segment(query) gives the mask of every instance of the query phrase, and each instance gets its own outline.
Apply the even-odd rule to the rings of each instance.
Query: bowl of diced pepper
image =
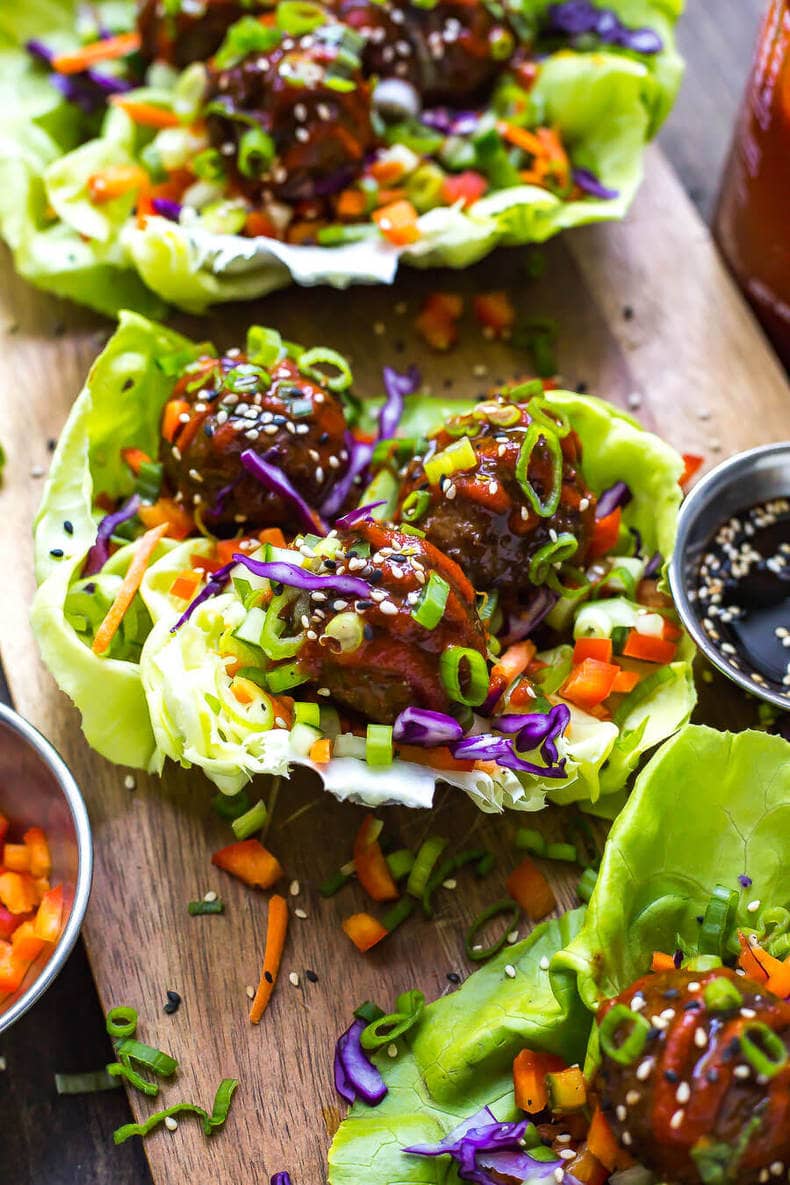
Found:
[[[6,1029],[42,996],[62,968],[78,936],[88,902],[92,873],[92,841],[87,811],[78,786],[67,766],[47,740],[13,711],[0,704],[0,1032]]]

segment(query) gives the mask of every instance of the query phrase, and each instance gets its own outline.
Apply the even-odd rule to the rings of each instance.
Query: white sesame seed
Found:
[[[289,981],[294,987],[298,987],[300,982],[299,975],[295,972],[291,972],[289,975]]]
[[[564,1181],[565,1173],[562,1167],[555,1168],[553,1173],[554,1179],[559,1185]]]
[[[293,911],[295,915],[298,919],[303,920],[309,917],[307,913],[303,908],[298,908]]]
[[[708,1043],[708,1036],[706,1031],[703,1027],[698,1027],[695,1032],[694,1040],[696,1047],[701,1049],[706,1047]]]
[[[690,1086],[688,1082],[683,1081],[678,1085],[675,1096],[678,1103],[685,1104],[689,1101],[691,1094]]]
[[[0,1072],[4,1072],[7,1067],[7,1062],[5,1056],[0,1056]]]
[[[776,1160],[770,1166],[770,1173],[775,1176],[780,1176],[784,1173],[785,1167],[784,1162]]]
[[[755,913],[760,909],[761,903],[760,899],[756,899],[748,903],[747,907],[747,911],[751,913]]]
[[[453,878],[449,878],[442,882],[442,887],[448,890],[454,890],[457,886],[457,880]]]
[[[638,1104],[642,1096],[640,1091],[634,1090],[629,1090],[624,1098],[627,1106],[633,1107]]]
[[[696,981],[692,981],[687,984],[687,991],[692,994],[696,993],[700,991],[701,987],[700,983]]]
[[[622,1143],[627,1147],[630,1147],[632,1143],[632,1137],[629,1131],[623,1131],[621,1138]]]
[[[135,779],[133,775],[130,774],[125,776],[124,781],[124,785],[125,789],[130,790],[135,789],[136,783]]]
[[[251,985],[247,985],[245,989],[246,994],[249,999],[254,999],[256,993],[255,988]]]
[[[752,1019],[756,1018],[757,1014],[755,1010],[747,1007],[745,1007],[740,1010],[740,1014],[742,1018],[748,1019]]]
[[[622,1104],[618,1104],[615,1110],[616,1117],[619,1122],[625,1122],[627,1115],[627,1108]]]
[[[576,1154],[573,1149],[560,1149],[558,1153],[559,1157],[564,1160],[570,1160],[575,1158]]]
[[[291,896],[295,896],[299,895],[300,891],[300,882],[296,879],[291,881],[289,888],[289,892]]]
[[[203,897],[203,901],[209,903],[216,901],[218,899],[218,895],[214,890],[210,890],[205,893]]]
[[[507,964],[504,969],[507,976],[513,980],[516,976],[516,971],[512,964]]]
[[[539,966],[541,970],[545,971],[549,971],[550,962],[549,957],[543,956],[540,961]]]
[[[647,1080],[652,1072],[655,1063],[654,1058],[648,1057],[641,1062],[636,1071],[635,1075],[638,1080],[643,1082]]]
[[[750,1077],[751,1072],[749,1066],[743,1065],[737,1065],[733,1072],[734,1077],[744,1080]]]
[[[165,1117],[164,1124],[167,1129],[172,1132],[176,1131],[178,1127],[178,1124],[176,1120],[173,1116],[169,1115]]]
[[[683,1122],[685,1115],[684,1109],[678,1109],[673,1114],[670,1121],[670,1127],[674,1130],[679,1129]]]
[[[390,601],[383,601],[379,604],[379,608],[382,613],[386,615],[397,615],[398,609],[394,603]]]
[[[395,1043],[391,1043],[387,1048],[387,1053],[390,1058],[396,1058],[398,1053],[398,1048]]]
[[[508,944],[511,945],[515,944],[518,940],[519,936],[518,929],[509,932],[506,939]]]
[[[42,466],[38,465],[33,465],[30,471],[31,478],[39,478],[43,476],[45,472],[45,470]]]

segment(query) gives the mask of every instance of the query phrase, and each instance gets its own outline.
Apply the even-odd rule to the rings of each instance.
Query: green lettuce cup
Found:
[[[535,1151],[528,1180],[553,1180],[564,1163],[543,1127],[543,1143],[527,1121],[542,1117],[521,1112],[515,1102],[513,1062],[522,1052],[557,1056],[569,1067],[585,1065],[586,1082],[592,1082],[601,1058],[595,1016],[601,1002],[626,992],[636,981],[647,996],[654,952],[679,952],[679,961],[698,978],[732,992],[732,969],[741,950],[738,933],[779,959],[787,957],[790,887],[783,842],[790,820],[790,745],[780,737],[758,732],[720,733],[704,726],[688,726],[662,746],[642,771],[627,805],[612,827],[589,905],[537,926],[526,939],[495,956],[456,991],[429,1004],[393,1046],[370,1055],[387,1091],[378,1106],[355,1100],[334,1138],[329,1154],[330,1185],[437,1185],[460,1181],[454,1161],[437,1145],[454,1146],[465,1129],[512,1124],[499,1133],[520,1156]],[[579,1128],[582,1112],[570,1117],[560,1109],[553,1131],[576,1130],[566,1169],[574,1181],[574,1157],[586,1147]],[[727,896],[730,904],[716,935],[721,957],[711,953],[710,919]],[[737,1164],[736,1149],[716,1146],[719,1166]],[[675,988],[663,1002],[668,1008],[681,993]],[[640,1180],[646,1174],[637,1164],[627,1170]],[[728,995],[725,1020],[737,1014]],[[671,980],[656,975],[657,984],[666,988]],[[726,1175],[700,1179],[737,1180]]]
[[[128,311],[93,367],[60,439],[35,525],[37,590],[31,616],[44,661],[80,711],[87,740],[105,757],[122,764],[160,771],[166,758],[202,769],[225,794],[235,794],[256,774],[287,775],[302,765],[318,773],[328,790],[343,800],[429,807],[439,781],[467,792],[483,811],[540,810],[547,800],[577,803],[611,816],[641,756],[686,723],[694,702],[689,643],[672,624],[671,602],[657,590],[656,574],[673,545],[682,461],[667,445],[602,400],[559,391],[533,396],[535,412],[577,434],[587,488],[605,504],[616,502],[614,534],[578,589],[560,587],[546,616],[548,648],[522,641],[512,651],[498,641],[506,628],[495,614],[485,628],[477,615],[494,599],[475,592],[459,567],[423,542],[420,528],[386,522],[395,512],[392,470],[384,459],[360,499],[367,509],[336,519],[334,528],[246,531],[228,511],[220,539],[210,531],[212,495],[194,466],[161,439],[190,420],[189,405],[175,395],[191,388],[204,417],[216,408],[201,440],[226,427],[229,411],[201,386],[212,367],[231,367],[232,382],[269,384],[280,366],[305,389],[367,437],[392,404],[351,398],[352,375],[341,356],[325,349],[305,350],[260,327],[249,330],[246,358],[257,348],[261,366],[223,356]],[[420,711],[421,698],[391,711],[396,727],[364,708],[374,672],[349,666],[356,699],[335,701],[308,656],[318,650],[308,618],[314,592],[332,583],[332,573],[346,563],[356,599],[372,587],[351,573],[367,566],[356,550],[375,559],[387,538],[435,568],[430,583],[442,604],[423,606],[414,592],[393,654],[431,654],[427,676],[457,714]],[[409,384],[395,438],[381,440],[381,454],[424,448],[423,436],[461,412],[460,422],[491,413],[489,404],[435,399],[414,390],[415,376],[393,376]],[[96,653],[96,635],[149,531],[162,521],[170,525],[154,550],[109,649]],[[343,600],[319,613],[331,652],[354,651],[371,639],[393,646],[380,623],[367,634],[353,602]],[[598,664],[610,683],[599,708],[573,691],[590,647],[616,655],[613,663]],[[489,640],[473,655],[441,624],[449,596],[460,597],[471,638]],[[172,498],[171,475],[159,460],[178,455],[177,473],[208,499],[195,495],[194,519]],[[315,357],[338,369],[339,397],[316,386]],[[534,734],[525,757],[517,757],[507,733],[531,721]],[[214,479],[219,502],[236,487],[244,469]],[[474,661],[479,694],[472,698],[456,661]],[[629,658],[628,638],[659,652],[646,661]],[[236,393],[237,425],[257,439]],[[359,601],[359,613],[385,596],[382,589]],[[297,415],[313,414],[303,395],[292,404]],[[421,748],[425,720],[440,733]],[[285,443],[310,430],[297,419]],[[244,455],[259,470],[262,448]],[[245,488],[257,498],[263,473]],[[301,499],[301,512],[322,521]],[[627,685],[611,691],[621,672]],[[677,642],[662,641],[669,628]]]
[[[168,303],[196,313],[222,302],[253,299],[289,283],[343,287],[353,283],[392,283],[400,265],[467,267],[498,246],[540,242],[572,226],[623,217],[641,181],[643,150],[672,105],[683,70],[673,42],[679,5],[672,0],[617,0],[599,9],[623,28],[623,37],[552,31],[550,3],[531,0],[510,12],[516,38],[536,51],[526,80],[515,70],[501,76],[474,127],[455,132],[453,111],[438,105],[436,118],[444,130],[411,119],[374,128],[381,163],[397,176],[395,188],[365,173],[347,189],[359,214],[322,213],[309,234],[279,198],[262,222],[256,198],[242,198],[228,180],[203,119],[205,66],[195,61],[180,72],[162,61],[147,65],[138,54],[76,75],[48,74],[53,57],[102,35],[133,29],[136,9],[131,0],[106,0],[94,6],[94,24],[85,23],[76,1],[31,0],[23,12],[0,14],[0,96],[6,95],[0,126],[0,234],[10,245],[18,271],[35,285],[112,315],[124,307],[157,316]],[[407,234],[389,234],[373,219],[378,190],[403,195],[411,211]],[[530,167],[529,150],[518,145],[536,129],[560,144],[561,170],[556,177],[550,154],[545,178]],[[240,32],[231,31],[222,52],[231,72],[250,37],[249,24]],[[649,35],[648,53],[632,49],[625,30]],[[160,128],[140,121],[139,110],[163,112]],[[130,184],[108,193],[99,183],[127,175]],[[241,163],[241,189],[251,166]],[[255,133],[254,113],[244,117]]]

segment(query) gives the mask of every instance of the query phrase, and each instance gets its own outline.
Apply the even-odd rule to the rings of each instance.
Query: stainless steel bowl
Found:
[[[675,604],[685,627],[707,659],[725,675],[745,690],[784,710],[790,709],[790,697],[766,685],[754,681],[748,668],[734,668],[703,629],[701,606],[691,596],[701,561],[715,532],[734,514],[771,499],[790,497],[790,440],[756,448],[731,456],[702,478],[685,499],[680,510],[676,542],[669,570],[670,585]]]
[[[0,1032],[8,1028],[40,998],[58,975],[75,943],[87,908],[92,877],[93,857],[90,825],[86,808],[76,781],[54,748],[40,733],[13,711],[0,704],[0,809],[14,825],[42,827],[47,834],[53,861],[51,883],[64,885],[67,914],[61,935],[54,947],[44,951],[30,968],[20,988],[15,992],[0,999]]]

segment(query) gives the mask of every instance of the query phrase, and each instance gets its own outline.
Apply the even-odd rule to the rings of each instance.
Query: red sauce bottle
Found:
[[[722,185],[715,221],[715,234],[722,251],[739,284],[785,364],[790,369],[790,0],[773,0],[762,29],[752,73],[746,91]]]

